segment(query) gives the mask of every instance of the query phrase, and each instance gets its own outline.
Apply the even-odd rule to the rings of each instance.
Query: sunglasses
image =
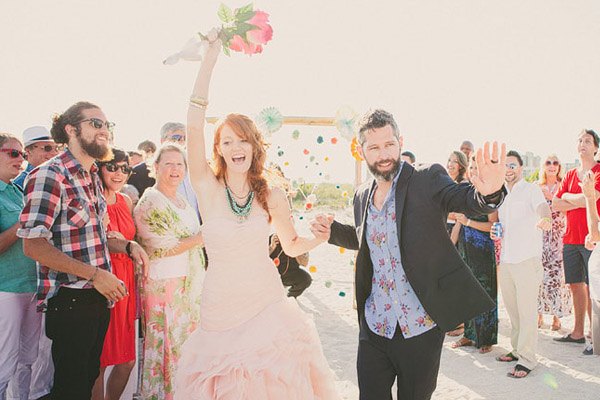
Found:
[[[33,147],[37,148],[41,148],[45,152],[59,151],[59,149],[57,145],[43,145],[45,146],[34,145]]]
[[[548,166],[552,165],[557,166],[560,164],[559,161],[554,160],[554,161],[547,160],[546,162],[545,160],[545,165]]]
[[[95,118],[88,118],[90,119],[85,119],[81,121],[78,122],[80,123],[87,122],[91,123],[89,124],[96,129],[100,129],[105,125],[108,131],[112,133],[114,129],[115,123],[107,121],[103,121],[99,119]]]
[[[117,165],[113,163],[108,163],[104,165],[108,172],[115,172],[120,169],[122,173],[127,175],[131,173],[132,169],[127,165]]]
[[[506,164],[506,167],[511,170],[516,170],[519,166],[518,164],[514,163],[508,163],[510,164]]]
[[[186,140],[186,136],[184,135],[183,135],[176,134],[171,136],[167,139],[170,140],[179,142],[183,142]]]
[[[16,149],[0,149],[0,152],[3,152],[8,153],[9,157],[12,158],[17,158],[20,156],[23,158],[25,158],[25,156],[24,152],[21,151]]]

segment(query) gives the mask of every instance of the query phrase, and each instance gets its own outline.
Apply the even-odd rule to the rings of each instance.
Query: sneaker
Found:
[[[593,355],[593,346],[592,344],[588,344],[585,349],[584,349],[582,353],[587,356],[588,355]]]

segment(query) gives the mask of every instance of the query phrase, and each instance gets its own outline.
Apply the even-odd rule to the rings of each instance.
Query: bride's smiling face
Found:
[[[245,138],[238,136],[232,128],[226,125],[222,128],[218,147],[219,155],[223,158],[227,166],[227,169],[233,172],[244,173],[248,171],[252,162],[253,148],[251,143]]]

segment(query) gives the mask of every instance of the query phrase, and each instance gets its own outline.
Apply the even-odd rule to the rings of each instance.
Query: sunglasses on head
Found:
[[[545,160],[545,165],[548,166],[552,165],[557,166],[560,164],[559,161],[554,160],[554,161],[547,160],[546,162]]]
[[[511,170],[516,170],[519,166],[518,164],[514,163],[508,163],[510,164],[506,164],[506,167]]]
[[[43,145],[45,146],[34,145],[35,148],[41,148],[45,152],[59,151],[58,146],[56,145]]]
[[[105,125],[108,131],[112,133],[115,125],[115,123],[107,121],[103,121],[97,118],[88,118],[90,119],[85,119],[81,121],[78,122],[80,123],[87,122],[91,123],[89,124],[96,129],[100,129]]]
[[[131,173],[132,169],[127,165],[117,165],[113,163],[108,163],[104,165],[108,172],[115,172],[120,169],[122,173],[127,175]]]
[[[25,156],[24,152],[21,151],[16,149],[0,149],[0,152],[3,152],[8,153],[9,157],[12,158],[17,158],[20,156],[23,158],[25,158]]]

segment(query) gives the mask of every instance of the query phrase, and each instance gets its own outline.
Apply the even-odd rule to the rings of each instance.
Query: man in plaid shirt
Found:
[[[31,172],[25,189],[26,203],[21,215],[18,236],[24,239],[24,253],[38,263],[38,292],[39,308],[46,311],[46,334],[52,341],[52,353],[55,370],[51,398],[63,400],[72,399],[90,399],[93,385],[99,373],[100,357],[110,315],[108,306],[128,295],[124,284],[112,274],[109,252],[126,253],[139,264],[147,265],[148,257],[139,244],[114,237],[108,238],[103,221],[107,216],[107,208],[95,161],[111,157],[109,138],[114,124],[108,121],[100,108],[88,102],[78,102],[54,120],[51,132],[54,142],[68,144],[68,149]]]

